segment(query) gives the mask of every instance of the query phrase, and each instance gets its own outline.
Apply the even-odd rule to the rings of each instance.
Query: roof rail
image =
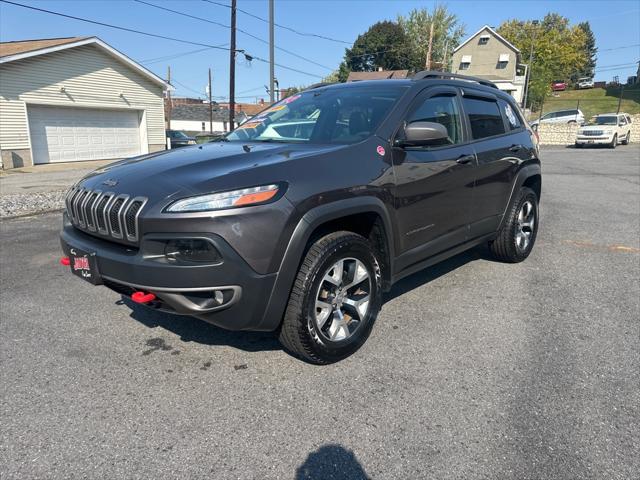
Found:
[[[320,82],[311,85],[305,88],[305,90],[309,90],[318,88],[334,84],[336,82]]]
[[[416,73],[412,78],[413,80],[417,80],[439,78],[445,79],[447,78],[475,82],[485,86],[497,89],[499,88],[492,82],[476,77],[457,74],[446,72],[424,70]]]

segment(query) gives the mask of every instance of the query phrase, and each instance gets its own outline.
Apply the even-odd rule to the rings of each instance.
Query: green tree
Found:
[[[577,24],[579,28],[582,30],[585,36],[583,48],[586,62],[583,68],[577,71],[575,75],[571,78],[575,82],[578,78],[585,77],[593,78],[597,59],[597,50],[595,36],[588,21]]]
[[[339,80],[344,82],[350,71],[375,71],[379,68],[390,70],[407,69],[411,68],[414,55],[409,41],[403,29],[399,24],[389,21],[383,21],[373,25],[363,34],[359,35],[351,49],[346,49],[344,60],[340,66],[338,73]]]
[[[444,70],[448,71],[452,52],[459,44],[465,33],[465,27],[459,23],[458,16],[450,12],[445,5],[436,5],[430,13],[426,8],[416,9],[411,10],[407,16],[398,15],[398,22],[405,32],[412,46],[415,56],[414,70],[421,70],[425,68],[427,61],[428,49],[431,27],[433,23],[433,32],[431,62],[431,67],[434,68],[434,64],[442,66]]]
[[[523,56],[522,61],[528,62],[529,53],[533,45],[533,63],[530,67],[530,78],[528,99],[527,103],[535,108],[543,102],[545,96],[550,93],[550,84],[555,79],[567,80],[578,71],[582,70],[587,62],[584,48],[586,36],[583,30],[577,26],[569,26],[569,20],[555,13],[549,13],[544,17],[543,21],[535,24],[531,21],[524,22],[516,20],[508,20],[498,27],[498,33],[518,48]]]

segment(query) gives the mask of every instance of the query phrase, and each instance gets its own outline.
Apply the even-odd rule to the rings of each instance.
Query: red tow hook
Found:
[[[65,266],[69,266],[71,262],[69,257],[61,257],[60,260],[60,264]]]
[[[152,293],[146,293],[142,291],[135,291],[131,296],[132,301],[143,304],[151,302],[156,299],[156,296]]]

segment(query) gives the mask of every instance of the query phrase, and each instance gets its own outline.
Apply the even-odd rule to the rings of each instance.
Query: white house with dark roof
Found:
[[[3,168],[9,168],[49,163],[121,158],[165,149],[164,92],[170,87],[164,80],[96,37],[73,37],[65,38],[0,42],[0,149]]]

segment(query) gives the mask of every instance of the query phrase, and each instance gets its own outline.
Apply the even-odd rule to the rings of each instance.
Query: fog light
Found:
[[[214,293],[214,298],[215,302],[219,305],[222,305],[224,302],[224,296],[223,292],[219,290],[215,290]]]
[[[170,261],[178,261],[202,263],[220,263],[222,259],[221,255],[212,243],[205,239],[176,239],[167,241],[165,248],[165,256]]]

